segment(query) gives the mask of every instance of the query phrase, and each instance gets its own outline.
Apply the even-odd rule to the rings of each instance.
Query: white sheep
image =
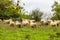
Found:
[[[51,21],[50,25],[53,26],[57,26],[57,21]]]
[[[15,24],[16,23],[11,20],[9,24],[10,26],[14,26]]]
[[[30,25],[32,28],[36,28],[37,27],[37,23],[34,21],[30,20]]]
[[[54,20],[48,19],[47,22],[50,23]]]
[[[2,21],[9,24],[10,22],[10,20],[4,20]]]
[[[60,20],[56,20],[55,22],[57,23],[57,27],[60,23]]]
[[[15,25],[19,27],[20,28],[21,27],[21,23],[18,21],[16,21]]]
[[[41,25],[48,25],[48,22],[46,20],[42,20],[40,21]]]
[[[9,20],[4,20],[2,21],[9,24],[11,20],[12,22],[12,19],[11,19],[7,19]]]
[[[23,20],[22,23],[23,26],[25,26],[29,25],[29,20]]]

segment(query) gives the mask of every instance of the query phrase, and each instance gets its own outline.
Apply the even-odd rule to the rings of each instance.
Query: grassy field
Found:
[[[60,40],[60,26],[56,27],[46,26],[39,26],[39,28],[32,28],[27,26],[27,27],[24,26],[23,28],[19,28],[15,26],[16,27],[10,26],[9,25],[4,23],[5,22],[0,22],[0,40]]]

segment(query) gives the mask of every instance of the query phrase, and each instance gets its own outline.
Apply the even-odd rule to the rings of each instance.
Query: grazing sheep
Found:
[[[52,20],[50,24],[52,26],[57,26],[57,22],[55,21],[53,22]]]
[[[29,25],[29,21],[27,20],[23,20],[22,23],[23,26],[25,26]]]
[[[53,21],[49,19],[48,18],[47,22],[50,23]]]
[[[11,20],[9,24],[10,26],[14,26],[16,24]]]
[[[18,21],[16,21],[15,25],[20,28],[21,27],[21,23]]]
[[[6,23],[9,24],[11,20],[12,22],[12,19],[11,19],[7,19],[9,20],[2,20]]]
[[[59,25],[60,24],[60,20],[57,20],[57,25]]]
[[[10,22],[10,20],[2,20],[6,23],[9,24]]]
[[[60,21],[59,20],[55,20],[53,21],[57,23],[58,26],[60,23]]]
[[[32,28],[36,28],[37,26],[37,24],[35,23],[30,23],[30,25]]]
[[[34,19],[34,21],[32,20],[30,20],[29,23],[32,28],[36,28],[37,26],[37,24]]]
[[[40,21],[41,25],[48,25],[48,22],[46,20],[42,20]]]

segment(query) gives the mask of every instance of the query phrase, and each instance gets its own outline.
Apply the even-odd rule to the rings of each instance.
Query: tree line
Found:
[[[32,12],[28,15],[26,15],[23,13],[24,11],[22,13],[23,7],[20,5],[19,4],[20,1],[18,0],[17,3],[18,4],[14,4],[12,0],[2,0],[4,1],[0,0],[0,19],[3,19],[1,20],[6,19],[12,18],[15,19],[20,18],[31,19],[35,19],[36,21],[40,21],[41,18],[43,14],[43,12],[42,12],[38,9],[32,10]],[[52,6],[52,12],[54,12],[53,17],[50,19],[55,20],[60,20],[60,5],[56,0]]]

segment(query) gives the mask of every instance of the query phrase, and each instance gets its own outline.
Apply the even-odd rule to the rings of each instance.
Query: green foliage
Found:
[[[30,16],[32,16],[29,18],[34,19],[37,21],[40,21],[41,17],[43,14],[42,12],[37,9],[36,9],[34,10],[33,10]]]
[[[54,20],[55,19],[56,20],[60,20],[60,4],[59,3],[55,1],[52,7],[52,12],[53,10],[54,14],[52,18]]]
[[[29,19],[30,16],[25,14],[22,14],[22,18],[27,19]]]
[[[6,19],[13,17],[11,18],[16,18],[20,17],[21,11],[23,8],[24,7],[19,6],[21,5],[15,6],[12,1],[6,0],[2,0],[4,1],[0,0],[0,17],[1,19],[5,19],[8,18]]]

